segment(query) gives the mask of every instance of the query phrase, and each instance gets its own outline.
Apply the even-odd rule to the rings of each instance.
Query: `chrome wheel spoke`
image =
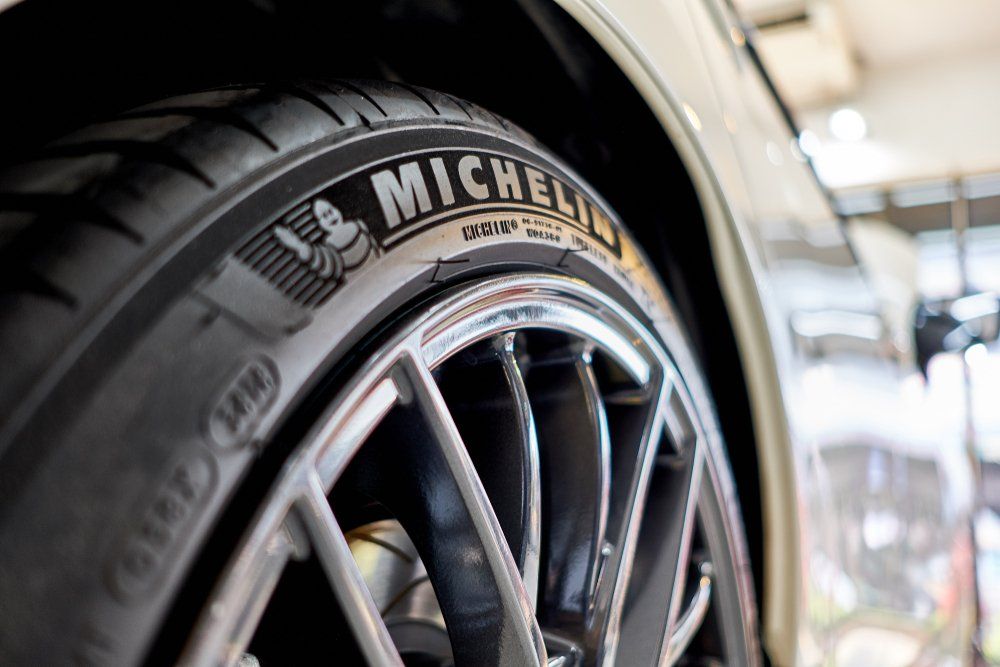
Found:
[[[528,665],[545,663],[545,654],[540,631],[535,621],[532,605],[501,528],[437,382],[417,354],[408,354],[400,361],[394,376],[403,396],[402,405],[388,417],[371,445],[358,461],[357,482],[370,496],[387,506],[411,537],[433,583],[451,640],[455,660],[464,664]]]
[[[666,658],[665,663],[671,665],[676,663],[690,644],[704,621],[709,611],[711,601],[712,581],[712,567],[710,563],[704,562],[699,567],[700,575],[697,584],[697,589],[689,605],[672,629],[667,639]]]
[[[234,569],[242,575],[240,579],[232,579],[212,597],[205,613],[201,629],[192,639],[193,649],[187,651],[178,663],[186,667],[239,664],[242,654],[258,624],[271,595],[288,560],[294,555],[295,546],[285,529],[278,529],[269,534],[257,555],[238,560]]]
[[[336,520],[317,475],[309,473],[304,494],[296,500],[297,516],[302,520],[312,546],[339,602],[343,613],[356,639],[359,648],[369,664],[380,667],[403,664],[362,576],[356,565],[346,540]]]
[[[605,548],[605,536],[610,500],[610,439],[604,406],[591,363],[591,349],[577,348],[554,349],[546,358],[534,359],[528,377],[528,390],[537,421],[545,487],[543,491],[542,506],[548,531],[547,556],[544,566],[544,607],[539,609],[539,616],[546,627],[580,637],[584,634]]]
[[[518,562],[527,593],[534,607],[537,602],[540,571],[541,530],[541,469],[537,430],[522,372],[517,358],[514,334],[507,334],[494,342],[516,409],[516,421],[522,433],[524,459],[522,464],[525,476],[522,509],[523,520],[521,544],[517,552]]]
[[[544,664],[546,660],[541,634],[534,617],[533,609],[499,524],[443,397],[429,369],[415,355],[408,360],[406,374],[411,383],[414,404],[426,419],[445,463],[451,481],[467,514],[464,540],[456,539],[457,535],[445,525],[437,526],[450,540],[438,548],[449,579],[462,586],[454,591],[456,597],[472,598],[477,587],[489,598],[487,609],[492,608],[490,615],[500,615],[492,622],[487,622],[483,606],[476,604],[451,604],[461,618],[458,624],[449,622],[449,628],[454,628],[453,645],[463,626],[471,630],[465,640],[473,649],[470,653],[480,657],[470,659],[469,664],[525,665]],[[437,507],[443,511],[442,519],[453,520],[455,507]],[[484,560],[492,577],[491,582],[483,581],[481,566]],[[464,566],[467,576],[458,581],[457,570]],[[445,608],[446,622],[450,611]]]
[[[541,536],[541,488],[538,443],[534,419],[517,356],[520,345],[514,333],[506,333],[483,342],[446,367],[439,383],[472,460],[477,470],[487,472],[480,477],[522,576],[529,600],[534,604],[537,598]]]
[[[596,597],[594,618],[591,624],[592,637],[589,642],[594,648],[602,664],[614,664],[620,639],[621,622],[632,574],[634,557],[651,478],[663,432],[668,397],[672,390],[672,382],[664,369],[658,369],[649,386],[623,396],[619,393],[605,398],[612,440],[616,444],[613,451],[614,473],[608,534],[614,546],[606,562],[604,579]]]
[[[314,433],[316,446],[299,451],[288,462],[256,519],[252,530],[246,535],[227,568],[227,575],[213,593],[191,640],[177,663],[188,666],[235,664],[239,661],[288,562],[305,556],[310,536],[302,536],[302,524],[292,507],[314,492],[312,482],[319,485],[320,493],[340,471],[364,440],[385,416],[397,399],[396,387],[390,379],[382,378],[376,383],[354,387],[350,401],[332,414]],[[359,596],[364,589],[336,591],[335,595]],[[394,659],[378,664],[399,664],[397,654]]]
[[[658,477],[647,500],[650,513],[659,517],[658,525],[646,527],[640,534],[636,558],[636,569],[641,571],[630,584],[622,620],[618,659],[621,664],[675,664],[697,630],[704,616],[689,616],[683,628],[679,623],[682,614],[691,552],[691,544],[696,522],[696,504],[704,466],[704,452],[702,440],[694,426],[675,410],[668,410],[666,421],[668,437],[675,452],[662,458],[667,464],[657,466],[653,476]],[[695,593],[706,599],[711,590],[709,586]],[[676,404],[678,394],[673,394],[671,403]],[[701,609],[703,605],[700,600],[696,608]],[[675,636],[680,631],[684,636]]]

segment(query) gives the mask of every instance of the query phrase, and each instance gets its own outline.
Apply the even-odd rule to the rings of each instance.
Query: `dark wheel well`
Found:
[[[497,0],[488,3],[453,0],[394,0],[326,3],[311,0],[169,0],[25,0],[0,16],[0,86],[6,103],[0,106],[0,162],[5,163],[71,130],[120,111],[173,94],[234,83],[288,81],[303,78],[382,78],[446,91],[504,115],[532,133],[578,170],[620,213],[659,268],[684,317],[716,401],[743,507],[758,591],[762,590],[762,539],[759,482],[750,411],[735,339],[714,271],[705,224],[694,188],[668,137],[635,89],[594,40],[550,0]]]

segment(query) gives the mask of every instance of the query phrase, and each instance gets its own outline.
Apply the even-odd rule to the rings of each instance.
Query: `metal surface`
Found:
[[[552,583],[548,607],[538,611],[547,626],[578,635],[584,632],[590,612],[589,604],[597,583],[598,569],[594,566],[602,561],[601,552],[605,545],[611,491],[610,468],[610,439],[604,407],[587,350],[560,359],[546,360],[531,376],[529,391],[541,419],[539,436],[546,468],[563,472],[552,476],[545,488],[544,503],[549,522],[557,529],[550,532],[549,539],[554,557],[549,558],[545,579]]]
[[[326,499],[326,493],[315,471],[305,471],[306,480],[296,480],[296,486],[302,487],[294,502],[299,516],[305,524],[311,546],[315,549],[325,572],[338,598],[345,616],[369,664],[380,667],[403,664],[361,575],[355,566],[351,552]]]
[[[661,664],[672,665],[676,664],[692,641],[698,629],[704,621],[709,611],[711,596],[711,579],[712,569],[710,563],[701,563],[697,591],[689,606],[676,624],[674,630],[669,637]]]
[[[653,638],[658,662],[673,665],[701,628],[713,596],[705,560],[697,587],[685,591],[698,496],[709,499],[700,512],[721,512],[723,526],[732,526],[725,489],[701,483],[706,456],[714,456],[695,403],[659,341],[609,298],[576,280],[531,275],[492,280],[461,290],[405,325],[343,389],[323,418],[289,460],[213,594],[182,659],[184,665],[233,664],[248,657],[253,625],[286,562],[315,554],[360,650],[369,664],[401,664],[400,645],[409,649],[417,625],[440,636],[442,618],[450,639],[450,658],[461,664],[609,664],[627,647],[620,644],[631,632]],[[343,535],[327,497],[339,481],[386,505],[400,523],[382,522]],[[666,566],[667,595],[638,604],[634,593],[650,587],[633,576],[632,560],[645,543]],[[463,432],[490,441],[470,420],[515,417],[491,436],[523,454],[504,467],[463,442]],[[719,606],[737,610],[735,620],[717,619],[717,629],[746,651],[745,602],[734,585]],[[722,529],[711,561],[738,582],[744,560],[738,538]],[[469,408],[485,396],[467,382],[474,376],[496,391],[486,411]],[[389,550],[388,560],[357,559],[359,539],[367,550]],[[654,479],[653,468],[666,457],[673,476]],[[658,498],[653,515],[645,500],[650,492]],[[514,481],[516,494],[494,480]]]
[[[455,365],[448,376],[439,377],[439,383],[476,469],[505,470],[505,475],[486,476],[483,481],[515,561],[518,565],[530,601],[534,605],[538,595],[539,563],[541,547],[541,468],[536,424],[517,356],[523,354],[513,332],[497,337],[474,357],[469,365]],[[502,447],[494,446],[498,441],[507,445]]]

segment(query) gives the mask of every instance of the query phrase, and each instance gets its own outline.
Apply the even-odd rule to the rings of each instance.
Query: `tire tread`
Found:
[[[95,123],[41,149],[21,163],[0,172],[0,298],[17,300],[18,307],[0,309],[0,365],[9,375],[39,386],[54,358],[82,336],[134,274],[141,270],[171,238],[183,230],[192,213],[257,169],[266,166],[319,139],[345,132],[368,131],[388,124],[422,119],[447,120],[507,131],[512,126],[470,103],[407,84],[342,80],[237,85],[173,97],[127,111],[112,119]],[[29,389],[24,382],[0,383],[0,457],[20,426],[38,407],[28,404]],[[39,299],[64,309],[67,315],[42,328],[38,318],[23,315]],[[107,256],[98,251],[109,231],[127,240]],[[71,241],[75,247],[52,250]],[[35,403],[44,403],[44,396],[34,396]]]

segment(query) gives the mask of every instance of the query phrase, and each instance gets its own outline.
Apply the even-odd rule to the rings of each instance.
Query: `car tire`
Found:
[[[705,541],[729,555],[718,580],[731,601],[721,612],[740,631],[727,650],[741,662],[755,660],[755,611],[738,509],[711,405],[677,318],[650,264],[606,203],[557,158],[504,118],[448,95],[397,83],[342,81],[229,87],[167,99],[87,127],[46,147],[0,175],[0,368],[0,546],[0,662],[7,664],[129,664],[171,662],[181,654],[210,594],[275,478],[328,398],[402,322],[463,286],[515,275],[555,276],[588,286],[621,306],[668,350],[702,423],[712,485],[703,495]]]

